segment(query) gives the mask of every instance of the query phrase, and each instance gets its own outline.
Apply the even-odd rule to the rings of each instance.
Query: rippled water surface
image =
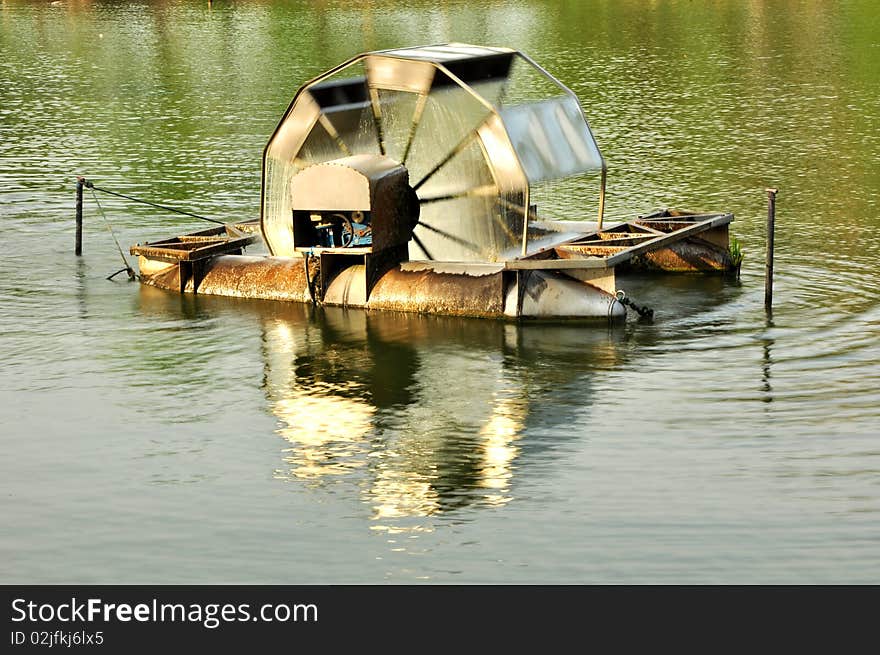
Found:
[[[462,3],[272,2],[26,2],[0,1],[0,353],[1,490],[0,582],[880,582],[880,218],[880,15],[873,1],[567,2]],[[566,325],[511,325],[487,321],[359,312],[171,294],[106,277],[122,264],[93,198],[86,195],[84,257],[73,256],[74,181],[82,173],[110,188],[231,221],[258,216],[261,150],[300,82],[362,50],[451,40],[522,48],[577,92],[609,164],[609,213],[614,219],[662,206],[731,210],[746,254],[741,281],[687,277],[630,277],[619,282],[633,298],[656,308],[656,320],[612,329]],[[100,200],[122,246],[202,226],[197,221],[104,196]],[[779,186],[775,304],[772,320],[763,311],[763,249],[767,186]],[[585,208],[558,198],[567,217],[584,218]]]

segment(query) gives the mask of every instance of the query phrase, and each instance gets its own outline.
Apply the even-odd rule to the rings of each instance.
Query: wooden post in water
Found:
[[[768,195],[767,237],[765,274],[765,312],[772,313],[773,284],[774,266],[774,243],[775,221],[775,208],[777,188],[767,188],[766,191]]]
[[[82,216],[83,196],[84,178],[80,177],[77,177],[76,194],[76,225],[75,248],[75,254],[78,256],[82,254]]]

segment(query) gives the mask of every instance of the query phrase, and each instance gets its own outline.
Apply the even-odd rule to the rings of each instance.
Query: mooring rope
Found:
[[[112,191],[96,186],[90,181],[84,178],[80,178],[84,186],[94,191],[100,191],[107,194],[127,199],[131,201],[159,208],[167,211],[192,217],[217,224],[226,226],[228,224],[222,221],[206,217],[186,211],[145,200],[124,194]]]
[[[89,185],[94,199],[105,223],[116,245],[124,264],[124,268],[119,270],[107,277],[108,280],[112,280],[115,276],[124,271],[126,271],[131,282],[137,278],[136,274],[129,264],[109,221],[95,193],[95,189]]]

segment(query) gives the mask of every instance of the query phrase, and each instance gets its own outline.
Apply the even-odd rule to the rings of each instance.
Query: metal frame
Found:
[[[556,84],[567,95],[574,99],[580,108],[580,100],[574,92],[530,57],[518,50],[516,54]],[[597,148],[602,163],[601,168],[600,190],[598,212],[598,227],[601,231],[603,223],[606,188],[607,166],[605,158]],[[581,107],[581,112],[588,131],[595,142],[595,136]]]

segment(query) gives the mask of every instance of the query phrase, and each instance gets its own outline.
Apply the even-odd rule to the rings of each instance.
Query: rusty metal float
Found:
[[[511,49],[448,44],[362,53],[300,87],[264,150],[260,222],[232,224],[134,247],[142,283],[179,292],[303,302],[347,307],[514,319],[539,318],[622,319],[627,312],[617,292],[615,269],[627,267],[669,271],[725,271],[735,268],[728,251],[728,226],[734,215],[665,210],[613,225],[604,225],[606,165],[575,95],[525,54]],[[554,202],[552,183],[562,180],[583,193],[596,188],[589,177],[598,176],[596,220],[547,220],[539,209]],[[243,249],[261,240],[269,251],[265,256],[243,255]]]

